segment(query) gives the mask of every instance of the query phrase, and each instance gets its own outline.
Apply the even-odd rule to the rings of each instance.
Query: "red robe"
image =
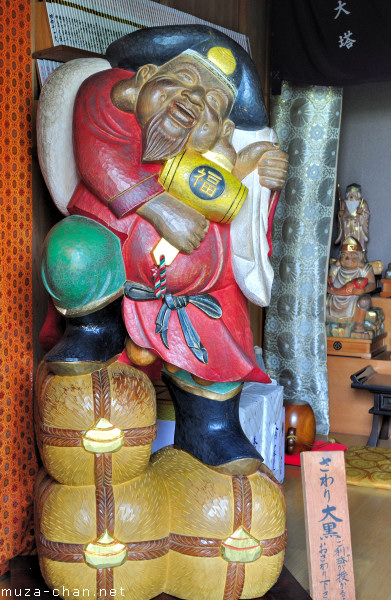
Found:
[[[160,163],[141,163],[141,131],[133,114],[122,112],[113,105],[110,94],[115,82],[134,76],[129,72],[114,68],[92,76],[82,84],[75,102],[73,131],[75,159],[81,178],[68,207],[70,213],[89,217],[105,225],[119,236],[123,244],[123,256],[128,280],[153,287],[151,251],[160,239],[154,227],[135,213],[138,207],[163,191],[157,178],[162,167]],[[248,380],[267,383],[271,380],[256,364],[253,349],[253,341],[249,320],[247,301],[237,285],[231,268],[230,227],[211,222],[208,233],[198,249],[189,256],[181,252],[167,270],[167,292],[179,295],[211,294],[222,305],[221,319],[213,319],[191,304],[186,307],[186,311],[208,353],[208,361],[205,365],[197,359],[186,344],[176,311],[171,312],[168,334],[169,350],[162,342],[159,334],[155,333],[155,321],[162,303],[161,299],[136,302],[125,297],[123,308],[124,320],[131,339],[137,344],[150,349],[163,359],[205,379],[219,382]]]

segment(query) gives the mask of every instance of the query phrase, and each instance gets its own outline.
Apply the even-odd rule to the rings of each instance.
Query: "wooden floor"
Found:
[[[391,491],[362,488],[354,486],[348,486],[348,495],[354,564],[356,592],[356,600],[391,600],[391,581],[390,574],[391,552]],[[301,467],[286,466],[286,474],[284,484],[287,502],[288,540],[285,564],[302,586],[308,591],[309,587],[305,535],[301,475]],[[356,446],[364,446],[367,440],[363,437],[343,434],[334,434],[335,439],[349,447]],[[9,588],[9,580],[5,576],[0,582],[0,597],[2,588]],[[380,447],[391,447],[391,440],[378,442]]]
[[[352,486],[347,486],[352,540],[356,594],[356,600],[391,600],[390,566],[391,562],[391,490],[385,490]],[[287,503],[288,540],[285,565],[308,592],[309,586],[306,550],[301,474],[301,467],[286,466],[286,471],[284,485]],[[367,438],[343,434],[333,434],[337,441],[349,447],[365,445]],[[391,448],[391,440],[379,442],[379,446]]]

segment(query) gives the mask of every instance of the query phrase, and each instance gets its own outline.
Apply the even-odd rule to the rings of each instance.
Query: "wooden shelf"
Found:
[[[375,358],[378,354],[387,351],[387,346],[383,343],[387,333],[383,333],[372,340],[370,339],[341,338],[337,337],[327,337],[327,351],[328,355],[352,357],[356,357],[368,359]]]
[[[66,62],[78,58],[102,57],[101,54],[83,50],[64,45],[54,46],[46,7],[44,2],[35,2],[33,7],[34,9],[34,51],[32,55],[33,59],[44,59],[62,62]]]
[[[60,45],[58,46],[54,46],[39,50],[33,53],[32,56],[35,59],[44,59],[56,61],[61,62],[67,62],[79,58],[104,58],[104,55],[64,45]]]
[[[385,336],[382,342],[388,349],[373,358],[365,358],[327,355],[329,393],[330,430],[336,433],[356,434],[368,437],[371,431],[373,417],[368,412],[373,405],[373,394],[364,390],[351,389],[350,375],[370,364],[377,372],[391,374],[391,363],[389,350],[391,346],[391,298],[372,297],[372,303],[374,307],[382,308],[385,316],[384,324],[385,330]]]

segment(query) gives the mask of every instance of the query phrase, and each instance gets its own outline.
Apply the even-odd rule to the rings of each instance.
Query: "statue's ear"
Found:
[[[148,64],[139,68],[134,76],[129,79],[122,80],[115,84],[111,92],[111,98],[114,105],[119,109],[125,112],[134,112],[139,93],[143,85],[155,74],[158,69],[158,67],[152,64]]]
[[[157,72],[158,68],[156,65],[152,64],[146,64],[148,65],[144,65],[137,70],[135,77],[137,85],[141,88],[153,75]]]
[[[230,143],[231,141],[232,143],[232,139],[235,128],[235,126],[234,122],[229,119],[226,119],[223,124],[221,137],[226,137]]]

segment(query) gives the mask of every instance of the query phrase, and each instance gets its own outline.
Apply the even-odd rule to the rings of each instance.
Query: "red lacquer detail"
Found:
[[[357,279],[353,279],[352,282],[354,286],[358,289],[364,289],[366,286],[368,282],[368,278],[359,278]]]
[[[161,163],[141,163],[141,132],[134,115],[121,111],[114,106],[111,100],[111,90],[116,83],[122,80],[131,78],[133,73],[120,69],[112,69],[92,75],[82,85],[75,100],[73,134],[75,159],[85,186],[120,218],[134,211],[145,202],[163,191],[158,181],[158,175],[162,167]]]
[[[71,214],[78,214],[92,218],[105,225],[117,234],[123,243],[123,254],[127,279],[154,288],[151,252],[161,237],[152,226],[134,212],[140,204],[153,197],[154,187],[144,194],[146,185],[158,178],[146,179],[145,168],[157,172],[161,165],[141,163],[141,133],[134,116],[115,109],[110,99],[110,91],[115,82],[130,76],[126,71],[114,69],[88,79],[79,92],[76,104],[74,132],[77,164],[82,178],[68,207]],[[210,223],[208,233],[198,249],[189,256],[180,253],[166,272],[167,293],[186,295],[209,293],[220,302],[224,315],[215,321],[193,305],[188,305],[186,310],[208,353],[208,364],[205,365],[196,359],[186,344],[177,314],[172,312],[168,337],[170,348],[166,348],[155,331],[155,321],[162,303],[161,299],[135,302],[126,298],[124,302],[124,318],[130,336],[137,345],[150,349],[163,359],[208,380],[217,381],[230,381],[247,380],[270,382],[269,378],[260,370],[255,361],[252,335],[249,322],[247,302],[234,280],[231,265],[230,226]],[[126,211],[121,219],[107,205],[108,200],[131,185],[130,178],[140,186],[129,194],[129,215]]]

